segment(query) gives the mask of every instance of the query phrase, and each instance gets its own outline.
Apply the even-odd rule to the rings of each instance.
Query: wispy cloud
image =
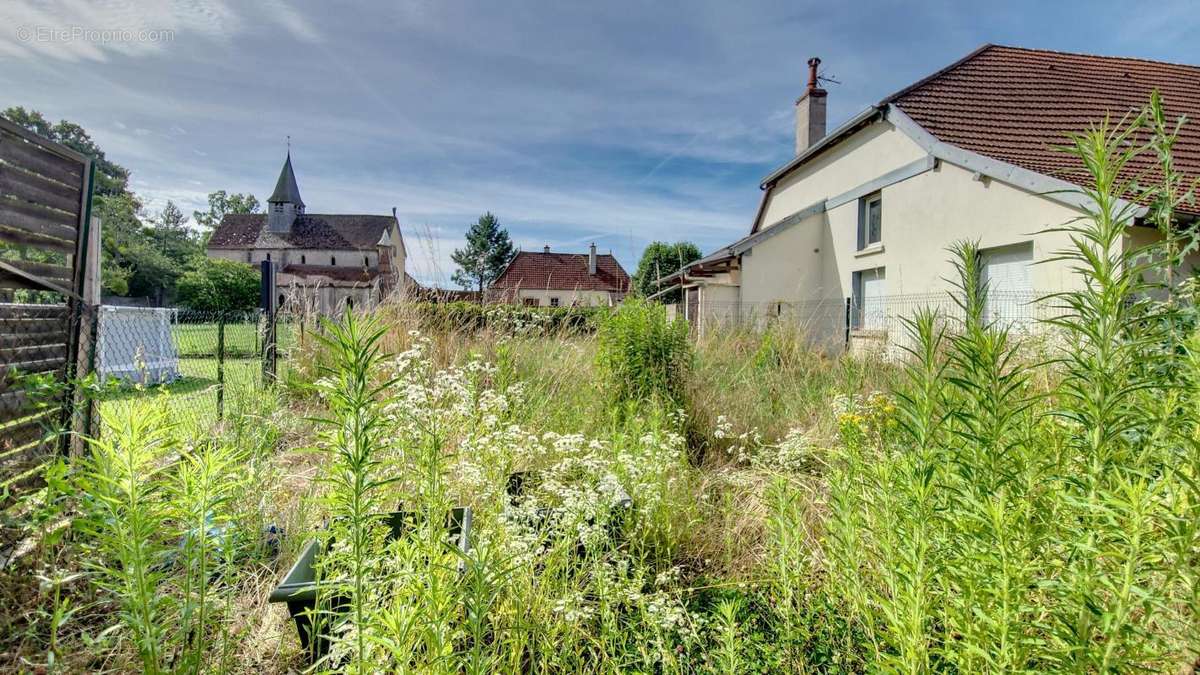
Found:
[[[1189,2],[1172,1],[1100,11],[1081,1],[960,5],[936,0],[885,0],[847,5],[814,0],[697,0],[687,3],[427,0],[363,3],[350,8],[320,0],[140,0],[6,0],[0,7],[0,105],[22,105],[83,124],[113,159],[132,169],[136,188],[154,210],[171,198],[188,212],[203,205],[206,192],[222,189],[263,195],[271,189],[289,135],[305,200],[313,211],[386,213],[396,205],[409,239],[429,239],[424,249],[409,243],[417,273],[449,278],[449,255],[470,223],[484,210],[496,211],[521,245],[582,248],[594,238],[632,267],[643,244],[654,239],[693,239],[707,251],[745,232],[758,201],[758,179],[792,155],[792,103],[801,89],[807,57],[818,54],[843,83],[830,88],[831,125],[988,41],[1200,63],[1200,48],[1185,37],[1198,21]],[[15,26],[75,26],[173,30],[173,41],[160,43],[40,42],[19,40]]]

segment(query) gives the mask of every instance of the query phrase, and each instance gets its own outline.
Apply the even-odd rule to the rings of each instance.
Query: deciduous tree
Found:
[[[659,291],[656,281],[677,271],[687,264],[702,257],[701,251],[695,244],[685,241],[670,243],[657,241],[650,244],[645,250],[639,263],[633,280],[635,288],[641,296],[649,296]],[[679,301],[679,293],[677,289],[662,296],[662,301],[668,303]]]

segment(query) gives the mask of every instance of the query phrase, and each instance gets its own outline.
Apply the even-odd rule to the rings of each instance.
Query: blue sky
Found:
[[[450,255],[468,225],[484,210],[495,211],[520,247],[583,251],[591,240],[615,253],[630,270],[648,241],[690,239],[707,251],[746,233],[759,198],[758,180],[792,155],[792,103],[802,89],[808,56],[822,56],[824,70],[842,83],[828,86],[831,127],[891,92],[959,58],[985,42],[1200,63],[1200,46],[1194,38],[1200,19],[1193,3],[979,2],[624,2],[404,0],[356,5],[295,0],[55,1],[4,0],[0,5],[0,106],[21,105],[83,124],[113,159],[133,170],[133,188],[155,209],[172,198],[190,214],[213,189],[270,194],[290,135],[299,184],[310,212],[399,213],[410,253],[410,272],[423,281],[449,285]],[[131,31],[109,39],[69,34],[74,28]],[[171,31],[165,40],[138,31]]]

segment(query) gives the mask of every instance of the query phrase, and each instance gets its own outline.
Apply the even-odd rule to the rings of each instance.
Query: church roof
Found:
[[[271,203],[292,203],[302,207],[304,203],[301,198],[290,158],[290,151],[289,151],[273,192],[267,201]]]
[[[220,249],[272,248],[351,250],[375,250],[382,237],[397,222],[392,215],[306,214],[298,216],[287,234],[266,231],[267,214],[254,214],[226,214],[211,236],[208,247]]]

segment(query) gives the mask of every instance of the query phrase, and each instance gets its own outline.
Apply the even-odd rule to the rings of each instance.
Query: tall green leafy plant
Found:
[[[102,437],[88,441],[92,453],[83,461],[81,478],[84,484],[86,517],[81,523],[93,550],[87,562],[94,583],[118,603],[121,621],[136,646],[144,671],[150,673],[165,672],[171,610],[169,598],[162,590],[167,575],[163,565],[168,548],[164,538],[169,522],[158,479],[174,443],[165,408],[155,403],[136,403],[113,410],[102,410]]]
[[[227,596],[232,590],[231,575],[236,571],[233,564],[239,545],[237,514],[232,501],[238,494],[245,475],[241,465],[245,458],[237,446],[217,443],[206,443],[183,453],[168,487],[169,510],[180,531],[179,557],[176,564],[180,571],[180,604],[178,626],[182,651],[174,667],[178,672],[202,672],[207,655],[212,653],[213,642],[208,633],[213,620],[214,604],[220,607],[224,602],[214,602],[212,595],[215,578],[222,577],[221,591]]]
[[[692,361],[692,353],[686,320],[668,320],[664,306],[640,299],[631,299],[622,304],[618,310],[601,321],[597,334],[597,368],[611,404],[618,409],[647,402],[682,407],[686,404],[686,384]]]
[[[369,576],[376,548],[381,489],[395,479],[379,475],[380,451],[386,442],[387,424],[382,412],[391,382],[379,380],[382,357],[380,342],[385,332],[371,316],[360,316],[347,309],[340,321],[324,321],[324,334],[317,335],[332,356],[332,365],[325,367],[324,377],[317,383],[330,413],[318,421],[322,428],[322,441],[331,461],[323,477],[328,486],[328,505],[333,521],[330,533],[344,554],[331,557],[331,569],[346,573],[347,579],[334,578],[322,587],[328,592],[343,594],[348,598],[352,665],[357,672],[368,672],[371,666],[367,659],[370,625]]]
[[[1059,601],[1054,608],[1054,636],[1064,665],[1072,669],[1110,671],[1155,662],[1164,648],[1149,618],[1164,599],[1158,587],[1170,574],[1154,534],[1168,514],[1160,510],[1169,474],[1163,472],[1166,447],[1155,432],[1153,399],[1170,395],[1168,382],[1154,380],[1152,362],[1166,357],[1154,332],[1156,308],[1148,299],[1159,251],[1130,251],[1124,239],[1140,208],[1126,198],[1136,193],[1134,162],[1147,148],[1138,138],[1142,117],[1121,125],[1104,121],[1073,137],[1069,152],[1083,163],[1095,183],[1083,189],[1089,215],[1064,230],[1072,242],[1059,255],[1081,271],[1087,283],[1077,290],[1055,296],[1069,311],[1054,322],[1072,341],[1063,358],[1064,375],[1057,391],[1056,415],[1073,430],[1068,442],[1075,459],[1062,483],[1078,526],[1078,536],[1066,544],[1072,563],[1049,585]],[[1173,220],[1168,214],[1158,213],[1157,219]]]
[[[1053,345],[1060,345],[1048,391],[1035,391],[1027,373],[1045,364],[1030,364],[1007,326],[989,320],[977,246],[962,242],[953,247],[961,321],[947,321],[925,311],[909,322],[910,351],[905,380],[895,395],[895,428],[879,430],[880,406],[851,398],[842,417],[842,449],[829,475],[830,512],[823,545],[831,585],[866,634],[874,663],[901,672],[1056,670],[1108,672],[1178,669],[1196,626],[1194,554],[1197,539],[1195,485],[1197,471],[1194,337],[1179,342],[1171,338],[1170,306],[1152,299],[1164,279],[1163,268],[1179,260],[1169,241],[1132,249],[1128,229],[1142,211],[1132,197],[1170,206],[1180,198],[1168,181],[1148,193],[1137,189],[1139,158],[1153,147],[1169,158],[1169,127],[1158,120],[1150,146],[1142,142],[1143,116],[1117,124],[1107,120],[1072,138],[1071,153],[1087,168],[1092,182],[1080,192],[1085,215],[1053,231],[1067,243],[1055,256],[1078,272],[1080,285],[1050,297],[1060,313],[1048,321]],[[1156,217],[1177,227],[1173,213],[1157,213]]]

